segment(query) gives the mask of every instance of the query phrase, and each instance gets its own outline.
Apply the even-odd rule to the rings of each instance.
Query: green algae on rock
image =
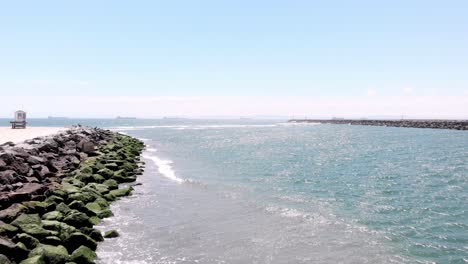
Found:
[[[28,195],[15,194],[16,199],[31,199],[11,204],[0,204],[0,229],[0,235],[4,237],[0,242],[0,253],[5,257],[3,263],[21,263],[25,264],[42,263],[95,263],[97,243],[104,240],[101,232],[93,227],[102,219],[113,215],[109,207],[109,203],[122,197],[130,195],[133,189],[132,187],[119,188],[119,184],[135,181],[137,175],[141,173],[140,162],[140,154],[144,147],[143,142],[131,137],[96,128],[88,128],[78,127],[63,134],[38,146],[42,150],[32,153],[39,158],[28,158],[34,163],[33,172],[42,170],[43,175],[38,176],[37,185],[32,185],[31,189],[45,191],[41,193]],[[52,171],[47,171],[47,167],[39,163],[42,159],[40,151],[45,152],[51,164],[57,164]],[[60,146],[68,146],[67,153],[77,154],[65,154],[60,151]],[[80,148],[78,142],[84,141],[89,142],[86,148]],[[116,237],[118,232],[106,232],[106,237]],[[16,158],[6,154],[9,163]],[[60,159],[64,154],[67,158]]]
[[[104,238],[114,238],[119,236],[119,233],[115,230],[108,230],[110,231],[106,231],[104,235]]]

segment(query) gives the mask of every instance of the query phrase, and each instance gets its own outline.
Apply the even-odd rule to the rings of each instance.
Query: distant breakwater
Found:
[[[7,143],[0,145],[0,263],[15,263],[28,264],[51,263],[55,264],[74,263],[95,263],[97,242],[119,235],[115,230],[110,230],[104,234],[92,227],[103,219],[113,215],[109,208],[109,203],[132,192],[131,184],[143,171],[144,163],[140,161],[140,155],[145,145],[140,140],[104,129],[76,126],[64,132],[53,136],[37,138],[19,144]]]
[[[287,122],[296,123],[311,123],[334,124],[345,124],[356,125],[379,126],[396,127],[419,128],[445,129],[462,130],[468,130],[468,120],[367,120],[345,119],[333,119],[329,120],[315,119],[292,119]]]

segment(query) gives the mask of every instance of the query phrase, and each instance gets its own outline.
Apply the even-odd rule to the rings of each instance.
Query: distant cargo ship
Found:
[[[117,116],[116,119],[138,119],[135,117],[125,117]]]

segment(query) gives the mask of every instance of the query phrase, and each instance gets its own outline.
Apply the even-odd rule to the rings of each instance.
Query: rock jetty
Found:
[[[32,139],[20,144],[6,143],[0,146],[0,263],[16,263],[27,264],[50,263],[54,264],[75,263],[95,263],[97,242],[103,241],[103,236],[99,230],[93,228],[101,219],[112,216],[109,203],[132,192],[131,184],[121,184],[134,182],[143,171],[144,163],[140,161],[140,154],[144,147],[142,142],[134,138],[98,128],[76,126],[64,132],[53,136]],[[114,237],[119,234],[115,231],[110,231],[106,237]]]
[[[333,119],[329,120],[315,119],[292,119],[287,122],[296,123],[312,123],[335,124],[343,124],[358,125],[377,126],[398,127],[417,128],[447,129],[460,130],[468,130],[468,120],[366,120],[344,119]]]

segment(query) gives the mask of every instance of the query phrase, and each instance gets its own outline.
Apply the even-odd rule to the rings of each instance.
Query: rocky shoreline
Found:
[[[328,120],[316,119],[292,119],[287,122],[294,123],[311,123],[334,124],[345,124],[356,125],[379,126],[396,127],[419,128],[445,129],[462,130],[468,130],[468,120],[367,120],[345,119],[335,119]]]
[[[0,146],[0,263],[38,264],[43,263],[95,263],[97,242],[103,241],[105,237],[111,238],[119,235],[112,229],[104,234],[92,227],[99,223],[101,219],[112,216],[109,203],[132,192],[132,187],[120,184],[135,182],[137,176],[143,172],[144,163],[140,161],[140,155],[145,145],[140,141],[128,136],[97,128],[76,126],[64,132],[53,136],[32,139],[20,144],[6,143]]]

